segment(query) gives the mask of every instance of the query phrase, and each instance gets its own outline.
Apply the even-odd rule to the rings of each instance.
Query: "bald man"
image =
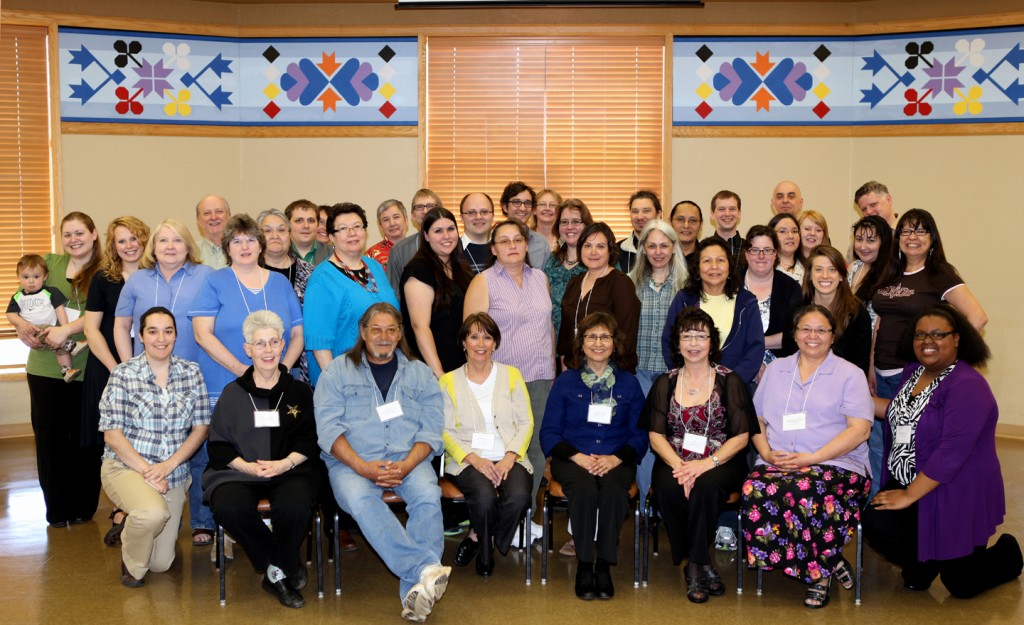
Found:
[[[231,214],[227,199],[217,195],[206,195],[196,204],[196,219],[200,236],[198,242],[203,262],[215,269],[220,269],[228,266],[221,244],[224,228]]]
[[[771,207],[774,214],[779,214],[786,213],[794,216],[798,215],[803,208],[803,198],[802,193],[798,185],[794,182],[787,180],[783,180],[776,185],[772,194],[770,201]]]

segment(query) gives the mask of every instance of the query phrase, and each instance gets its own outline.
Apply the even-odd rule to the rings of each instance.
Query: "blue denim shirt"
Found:
[[[418,361],[410,361],[397,349],[398,368],[386,398],[382,397],[364,355],[362,362],[357,366],[345,355],[336,358],[320,376],[314,395],[318,439],[328,470],[340,461],[331,454],[332,445],[343,434],[355,452],[364,460],[400,460],[405,458],[416,442],[427,443],[436,455],[443,451],[442,434],[444,423],[442,394],[438,382],[428,366]],[[404,415],[385,422],[380,420],[375,407],[398,400]]]

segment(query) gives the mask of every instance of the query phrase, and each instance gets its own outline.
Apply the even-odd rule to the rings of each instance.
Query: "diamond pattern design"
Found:
[[[263,92],[267,97],[268,99],[272,100],[278,96],[281,92],[281,90],[275,83],[270,83],[264,88]]]
[[[275,50],[277,49],[272,46],[270,46],[263,52],[263,56],[268,62],[273,63],[280,55],[279,51]]]
[[[831,110],[829,106],[823,102],[819,102],[812,110],[820,119],[824,119],[824,118]]]
[[[378,56],[382,59],[387,63],[396,55],[395,51],[389,46],[386,45],[379,51]]]
[[[823,44],[815,50],[813,54],[820,62],[824,62],[831,55],[831,51]]]
[[[824,80],[830,76],[831,71],[827,65],[821,64],[812,72],[814,76],[820,80]]]
[[[704,81],[694,92],[703,100],[708,99],[715,91]]]
[[[812,91],[818,98],[824,100],[828,95],[831,91],[829,87],[823,82],[820,82]]]
[[[277,104],[272,101],[263,108],[264,113],[271,119],[275,118],[279,113],[281,109]]]
[[[714,72],[708,65],[704,64],[697,69],[695,73],[702,81],[706,82],[711,79],[714,74]]]
[[[272,82],[277,80],[276,79],[280,76],[281,72],[276,66],[268,64],[262,71],[261,73],[267,80]]]
[[[395,112],[397,110],[395,106],[389,102],[385,102],[379,109],[380,113],[386,118],[390,118]]]
[[[396,71],[392,66],[388,65],[383,65],[380,69],[376,71],[377,75],[381,78],[382,81],[387,82],[395,75]]]
[[[396,92],[395,88],[389,83],[385,83],[378,91],[386,100],[390,100]]]
[[[700,104],[695,110],[701,117],[702,119],[706,119],[714,109],[705,101]]]
[[[706,45],[702,45],[696,52],[696,55],[701,61],[706,63],[714,54],[712,50]]]

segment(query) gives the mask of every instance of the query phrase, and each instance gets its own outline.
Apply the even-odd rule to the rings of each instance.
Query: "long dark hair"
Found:
[[[565,212],[570,209],[579,212],[584,228],[594,223],[589,209],[583,201],[575,198],[571,198],[563,201],[559,206],[556,213],[555,231],[558,233],[558,228]],[[557,250],[551,254],[561,263],[567,259],[567,254],[568,244],[562,241],[559,236],[559,245]]]
[[[815,247],[808,256],[806,269],[803,279],[802,292],[804,305],[813,303],[815,291],[813,284],[813,262],[815,258],[820,257],[825,258],[838,271],[838,280],[837,289],[830,310],[835,319],[835,337],[836,341],[842,335],[852,317],[856,315],[861,305],[860,301],[853,293],[847,281],[847,271],[842,253],[830,245],[822,244]]]
[[[859,231],[873,233],[879,240],[880,244],[878,256],[866,275],[860,281],[855,294],[862,302],[869,302],[880,286],[879,281],[887,265],[890,261],[890,255],[893,244],[893,231],[884,218],[877,215],[864,217],[855,223],[852,229],[854,238]]]
[[[66,223],[70,221],[78,221],[83,224],[90,233],[97,236],[92,245],[92,255],[87,264],[80,268],[79,272],[71,280],[71,285],[77,299],[84,303],[93,277],[100,268],[102,257],[101,245],[95,224],[91,217],[79,211],[74,211],[64,216],[60,223],[61,232]]]
[[[926,276],[930,279],[945,273],[959,274],[953,265],[946,260],[940,234],[936,222],[931,214],[923,209],[915,208],[908,211],[901,216],[893,233],[893,241],[887,263],[877,285],[879,288],[893,284],[901,278],[906,268],[906,259],[899,247],[899,231],[905,228],[923,228],[930,233],[931,245],[924,269]]]
[[[728,264],[727,268],[728,276],[724,288],[724,293],[728,299],[734,299],[738,291],[738,281],[736,277],[734,260],[726,242],[716,235],[701,240],[697,245],[687,280],[682,290],[692,297],[699,297],[701,301],[706,301],[706,297],[703,291],[703,286],[700,274],[700,260],[703,250],[715,246],[720,247],[725,253]]]
[[[451,279],[446,273],[444,264],[431,247],[426,238],[433,224],[442,219],[448,219],[457,225],[456,218],[452,212],[442,207],[436,207],[425,214],[421,226],[419,248],[413,259],[423,259],[431,268],[436,285],[435,296],[432,310],[436,311],[450,306],[457,286],[465,291],[474,276],[464,257],[462,242],[458,240],[449,260],[452,273]]]

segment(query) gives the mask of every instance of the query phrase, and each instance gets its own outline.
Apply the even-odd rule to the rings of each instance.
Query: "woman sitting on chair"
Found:
[[[705,603],[710,596],[725,593],[724,583],[710,562],[709,549],[721,507],[732,493],[738,491],[748,471],[745,454],[752,423],[756,423],[754,409],[745,382],[735,373],[716,363],[721,358],[719,332],[709,314],[697,307],[687,307],[677,316],[672,334],[671,347],[679,367],[657,377],[650,393],[642,424],[650,430],[650,444],[657,457],[652,476],[653,493],[668,533],[674,566],[686,559],[687,598],[694,603]]]
[[[555,380],[546,407],[540,438],[545,456],[550,457],[552,477],[561,483],[568,501],[569,518],[576,538],[577,572],[575,586],[576,595],[582,599],[609,599],[615,594],[609,566],[616,564],[618,538],[629,508],[629,492],[634,482],[638,462],[648,450],[647,435],[637,426],[644,399],[637,379],[618,365],[624,343],[614,317],[608,313],[590,313],[578,323],[568,370]],[[596,534],[597,548],[591,539]]]
[[[530,506],[533,469],[526,454],[532,436],[533,422],[529,396],[521,374],[516,368],[494,362],[492,358],[501,341],[501,333],[495,321],[486,313],[474,313],[467,317],[460,328],[459,340],[466,354],[467,364],[442,376],[440,381],[445,401],[445,426],[443,437],[447,459],[444,472],[466,497],[472,529],[456,550],[455,565],[465,566],[476,556],[477,575],[488,577],[494,569],[493,551],[495,547],[504,555],[510,547],[517,525]]]
[[[300,593],[306,584],[307,574],[299,558],[299,549],[308,525],[314,500],[316,479],[314,463],[305,461],[318,455],[312,391],[309,385],[293,378],[281,361],[284,344],[284,326],[280,317],[272,311],[262,310],[248,314],[242,326],[245,352],[253,362],[243,375],[227,385],[213,413],[208,447],[209,465],[203,476],[204,493],[219,524],[240,542],[257,570],[265,572],[261,586],[288,608],[301,608],[305,603]],[[261,519],[256,507],[261,498],[270,500],[273,532]]]

